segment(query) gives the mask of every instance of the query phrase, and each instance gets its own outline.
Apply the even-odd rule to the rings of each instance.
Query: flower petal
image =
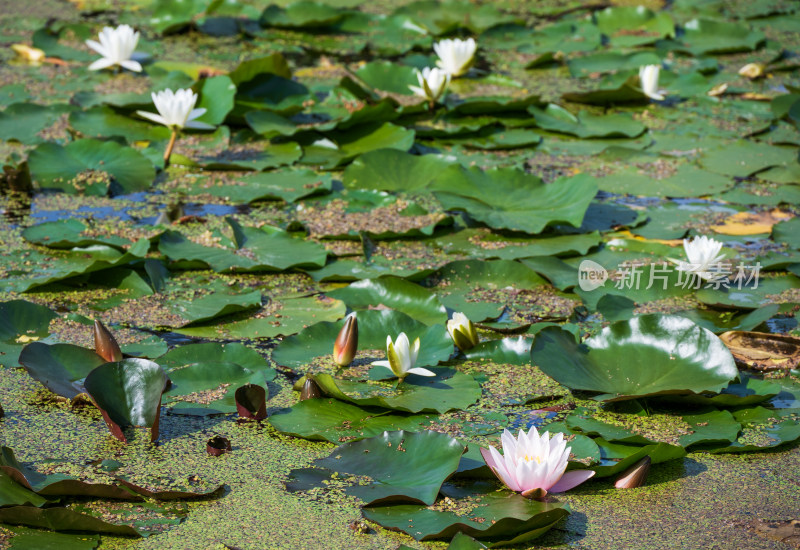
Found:
[[[184,128],[195,129],[201,129],[206,130],[215,129],[215,126],[199,121],[191,121],[191,120],[184,124]]]
[[[427,369],[419,367],[415,367],[417,368],[412,368],[406,371],[406,372],[410,374],[414,374],[422,376],[435,376],[435,373]]]
[[[94,71],[104,69],[113,66],[115,63],[111,60],[106,58],[102,58],[97,60],[90,65],[88,69]]]
[[[565,473],[558,482],[548,489],[551,492],[563,492],[571,489],[583,483],[595,475],[595,472],[591,470],[573,470]]]
[[[119,64],[123,67],[131,71],[136,72],[142,72],[142,67],[140,63],[129,59],[130,60],[122,60]]]
[[[161,115],[154,113],[137,110],[136,112],[138,115],[148,119],[154,122],[168,126],[167,122]]]

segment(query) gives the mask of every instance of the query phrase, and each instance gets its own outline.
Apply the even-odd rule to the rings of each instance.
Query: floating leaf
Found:
[[[302,198],[331,192],[332,185],[331,176],[318,174],[310,170],[297,170],[266,173],[257,173],[244,176],[233,182],[222,181],[215,183],[201,182],[195,187],[197,191],[224,198],[233,203],[248,203],[263,200],[283,200],[287,202],[295,202]]]
[[[381,149],[363,154],[347,167],[342,178],[345,186],[352,189],[370,189],[397,192],[411,192],[427,188],[431,182],[447,168],[450,163],[435,155],[426,155],[418,156],[394,149]]]
[[[398,383],[363,382],[347,380],[338,380],[328,374],[320,373],[313,375],[315,381],[326,395],[364,407],[378,407],[412,413],[427,412],[437,412],[442,413],[452,410],[466,409],[480,397],[480,385],[472,376],[447,368],[433,369],[435,376],[427,377],[411,374]]]
[[[85,392],[82,381],[92,370],[107,362],[92,350],[69,344],[55,344],[51,345],[40,342],[34,342],[25,347],[19,357],[19,362],[26,370],[30,376],[39,381],[47,388],[56,394],[71,400],[81,393]]]
[[[566,223],[576,227],[580,227],[589,204],[596,193],[596,185],[591,177],[583,174],[572,178],[562,178],[546,185],[540,179],[519,170],[509,169],[493,169],[485,172],[476,167],[469,169],[456,165],[441,174],[434,183],[435,194],[446,209],[464,210],[473,218],[495,228],[516,230],[534,234],[541,232],[546,226],[557,223]]]
[[[648,314],[612,324],[597,335],[578,344],[571,333],[555,327],[546,328],[536,335],[531,352],[533,363],[558,382],[574,389],[604,392],[596,399],[607,400],[618,400],[658,394],[697,393],[720,390],[738,374],[733,358],[722,342],[712,333],[682,317],[654,314]]]
[[[347,492],[365,501],[366,505],[395,502],[417,502],[429,505],[434,503],[443,482],[456,470],[465,447],[449,435],[431,431],[415,432],[385,432],[380,436],[344,444],[337,448],[326,458],[316,460],[314,465],[333,471],[371,477],[373,481],[370,485],[360,485],[348,488]]]
[[[569,134],[581,138],[625,137],[634,138],[646,131],[646,127],[631,117],[622,113],[602,115],[594,115],[590,112],[582,111],[576,115],[555,104],[550,104],[544,109],[540,109],[530,106],[529,111],[534,117],[538,126],[544,129],[556,132]]]
[[[15,506],[6,508],[0,508],[0,522],[13,525],[23,525],[55,531],[77,531],[106,534],[120,536],[141,537],[140,533],[132,527],[127,525],[121,525],[109,523],[99,518],[87,514],[83,514],[63,507],[47,508],[43,509],[27,506]]]
[[[613,47],[630,47],[651,44],[661,38],[674,36],[675,32],[674,22],[669,14],[663,11],[655,12],[643,6],[613,6],[595,13],[595,17],[599,30],[608,37]]]
[[[800,363],[800,339],[789,335],[739,331],[729,331],[720,335],[720,339],[730,349],[737,364],[741,368],[765,371],[781,370],[786,371],[797,368]]]
[[[25,344],[48,336],[50,321],[59,316],[47,307],[22,300],[12,300],[5,302],[0,302],[0,365],[7,366],[17,366],[20,352]]]
[[[104,195],[109,192],[113,195],[130,193],[146,190],[150,187],[155,177],[155,170],[152,164],[146,157],[136,150],[111,141],[105,142],[92,139],[82,139],[63,146],[52,143],[44,143],[31,152],[28,159],[32,179],[42,190],[57,190],[73,194]]]
[[[423,506],[405,505],[364,508],[363,513],[365,518],[387,528],[407,533],[417,540],[426,540],[449,539],[459,532],[480,539],[504,539],[497,546],[515,543],[518,534],[520,542],[539,537],[570,513],[567,505],[556,501],[546,502],[524,498],[518,494],[490,493],[480,496],[481,502],[466,515],[461,515],[455,512],[434,510]]]
[[[375,279],[366,279],[352,283],[344,288],[326,292],[329,297],[341,300],[351,308],[356,309],[362,309],[383,306],[402,312],[419,321],[428,325],[444,324],[448,318],[444,307],[435,295],[428,290],[414,283],[395,277],[382,277]]]
[[[374,410],[362,408],[349,403],[329,398],[316,398],[302,401],[289,408],[280,410],[270,415],[269,421],[279,432],[311,440],[324,440],[336,443],[377,436],[386,431],[400,430],[413,431],[422,430],[433,421],[431,415],[406,415],[394,414],[384,410]]]

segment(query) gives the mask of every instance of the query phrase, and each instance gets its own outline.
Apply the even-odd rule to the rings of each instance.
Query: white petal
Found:
[[[101,58],[91,64],[88,69],[93,71],[98,70],[104,69],[116,65],[112,60],[105,58]]]
[[[199,121],[188,121],[184,126],[185,128],[196,129],[201,129],[206,130],[215,129],[215,126]]]
[[[170,126],[167,122],[161,115],[149,112],[137,110],[136,112],[138,115],[148,119],[154,122],[165,125],[166,126]]]
[[[138,72],[142,72],[142,67],[139,62],[128,59],[129,60],[123,60],[119,62],[121,66],[131,71]]]
[[[107,53],[106,49],[99,43],[95,41],[91,40],[86,40],[85,43],[88,47],[92,49],[96,52],[100,54],[101,56],[106,57]]]
[[[412,368],[407,370],[406,372],[410,374],[414,374],[422,376],[435,376],[435,373],[427,369],[419,367],[415,367],[417,368]]]

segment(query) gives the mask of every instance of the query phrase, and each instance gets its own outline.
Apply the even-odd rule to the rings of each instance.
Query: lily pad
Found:
[[[655,12],[645,7],[641,6],[619,6],[609,7],[594,14],[598,27],[603,34],[609,37],[610,44],[614,47],[631,47],[651,44],[661,38],[675,36],[675,26],[671,16],[663,11]]]
[[[442,511],[422,506],[404,505],[367,508],[363,510],[364,517],[387,528],[407,533],[417,540],[428,540],[449,539],[460,532],[478,539],[504,539],[496,546],[503,546],[516,541],[518,535],[521,542],[540,536],[569,514],[569,509],[566,504],[556,501],[545,502],[525,498],[517,494],[499,493],[481,495],[481,502],[470,512],[468,516],[449,511]]]
[[[363,154],[347,167],[342,178],[345,186],[352,189],[370,189],[395,192],[413,192],[427,188],[432,181],[448,167],[450,163],[436,155],[424,155],[420,156],[394,149],[381,149]]]
[[[59,316],[47,307],[22,300],[12,300],[5,302],[0,302],[0,365],[7,366],[17,366],[20,352],[25,344],[49,336],[49,322]]]
[[[549,184],[544,184],[540,179],[519,170],[509,169],[493,169],[485,172],[476,167],[469,169],[455,166],[440,174],[433,185],[436,196],[446,209],[464,210],[473,218],[494,228],[516,230],[536,234],[551,224],[566,223],[576,227],[580,226],[589,205],[596,192],[596,182],[587,175],[579,175],[572,178],[561,178]]]
[[[336,379],[325,373],[314,374],[314,379],[326,395],[364,407],[377,407],[411,413],[430,412],[444,413],[448,411],[465,409],[477,401],[481,392],[480,385],[472,376],[447,368],[437,368],[432,371],[436,376],[428,377],[411,374],[398,384],[391,382],[365,382]]]
[[[411,282],[395,277],[382,277],[375,279],[366,279],[352,283],[344,288],[326,292],[329,297],[341,300],[351,308],[356,309],[365,309],[382,306],[402,312],[427,325],[444,324],[447,319],[445,308],[438,299],[431,291]]]
[[[81,393],[85,392],[82,382],[91,371],[107,361],[92,350],[69,344],[55,344],[51,345],[40,342],[34,342],[25,347],[19,357],[19,361],[31,377],[37,380],[54,393],[68,399],[72,399]]]
[[[422,430],[433,421],[430,415],[401,415],[382,410],[365,409],[340,400],[328,398],[318,398],[301,401],[289,408],[273,412],[268,420],[279,432],[311,440],[323,440],[335,443],[372,437],[380,435],[385,431],[402,430],[411,431]]]
[[[302,198],[330,192],[332,187],[331,175],[318,174],[310,170],[297,170],[295,171],[283,171],[275,173],[259,173],[247,175],[239,178],[234,182],[201,182],[196,185],[195,189],[200,192],[223,198],[232,203],[249,203],[262,200],[283,200],[287,202],[295,202]]]
[[[73,194],[106,195],[109,191],[112,195],[131,193],[148,189],[155,178],[155,168],[147,158],[136,150],[111,141],[105,142],[93,139],[82,139],[63,146],[52,143],[44,143],[31,152],[28,159],[32,179],[42,190],[55,190]]]
[[[656,314],[649,314],[618,322],[604,329],[597,335],[579,344],[571,333],[555,327],[546,328],[536,335],[531,353],[533,363],[558,382],[573,389],[603,392],[596,400],[622,400],[650,395],[713,392],[719,391],[739,374],[729,350],[714,334],[682,317]]]
[[[374,481],[370,484],[350,487],[347,492],[365,501],[366,505],[400,502],[412,502],[430,505],[435,502],[442,484],[457,468],[465,448],[462,443],[448,435],[432,431],[414,432],[385,432],[379,436],[345,444],[337,448],[326,458],[316,460],[315,465],[337,472],[368,476]]]
[[[530,106],[529,111],[534,117],[538,126],[546,130],[573,135],[580,138],[598,138],[621,137],[636,138],[647,130],[645,126],[628,115],[620,113],[615,113],[604,115],[595,115],[589,112],[582,111],[576,115],[555,104],[550,104],[544,109],[540,109]]]

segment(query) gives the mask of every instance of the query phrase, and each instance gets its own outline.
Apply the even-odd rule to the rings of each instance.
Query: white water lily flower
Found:
[[[205,108],[194,108],[198,97],[191,89],[180,89],[175,92],[166,89],[159,92],[150,94],[159,114],[137,110],[137,114],[154,122],[164,125],[176,131],[184,128],[201,129],[214,129],[211,125],[194,120],[206,112]]]
[[[405,333],[400,333],[394,344],[392,342],[391,336],[387,336],[387,361],[376,361],[371,364],[388,368],[401,380],[405,378],[408,374],[415,374],[423,376],[434,376],[436,374],[427,369],[419,367],[414,368],[420,347],[420,340],[418,337],[414,342],[412,347],[409,343],[409,339]]]
[[[438,57],[437,66],[453,77],[465,75],[474,62],[477,45],[473,37],[466,40],[456,39],[446,39],[434,44],[433,48]]]
[[[86,44],[103,57],[89,66],[89,70],[98,70],[116,66],[120,66],[132,71],[141,72],[142,68],[141,64],[133,59],[140,34],[127,24],[123,24],[116,28],[106,27],[99,33],[99,43],[92,40],[86,40]]]
[[[646,65],[639,68],[639,79],[641,88],[644,94],[648,97],[655,100],[660,101],[665,99],[665,97],[662,90],[659,90],[658,84],[660,67],[659,65]]]
[[[508,488],[530,498],[542,498],[550,492],[563,492],[573,488],[591,478],[595,472],[590,470],[574,470],[566,472],[571,447],[567,447],[562,433],[557,433],[551,437],[547,431],[539,435],[536,428],[532,427],[529,432],[520,431],[517,439],[506,429],[501,437],[503,452],[502,456],[493,446],[486,449],[481,448],[481,453],[487,465]]]
[[[444,93],[450,81],[450,75],[441,69],[425,67],[422,71],[417,70],[416,73],[420,87],[412,86],[408,86],[414,94],[427,99],[431,102],[438,100]]]
[[[456,312],[451,319],[447,321],[447,329],[456,346],[462,351],[468,350],[479,344],[479,338],[473,323],[464,313]]]
[[[725,255],[720,253],[723,243],[715,240],[706,236],[700,236],[690,241],[686,239],[683,240],[684,248],[688,261],[678,260],[670,258],[668,259],[677,265],[678,270],[696,274],[702,279],[711,281],[717,279],[721,276],[718,270],[712,269],[718,265]]]

